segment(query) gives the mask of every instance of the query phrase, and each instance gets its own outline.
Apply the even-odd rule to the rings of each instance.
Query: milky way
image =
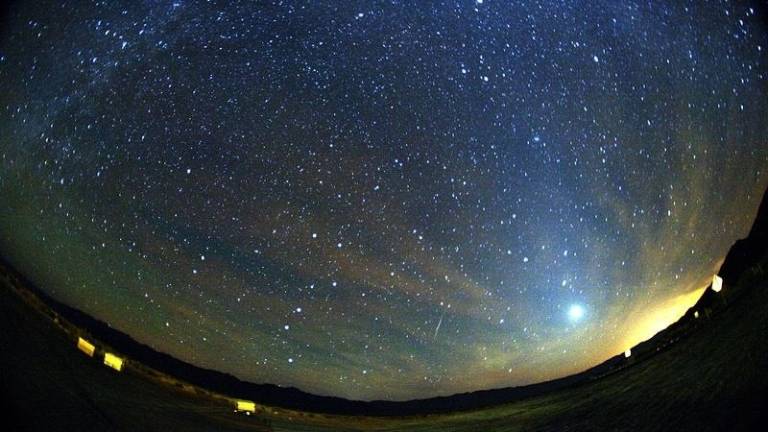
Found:
[[[487,0],[444,2],[102,2],[30,2],[8,6],[0,35],[0,245],[1,253],[45,291],[158,349],[195,364],[227,372],[247,380],[293,386],[316,393],[366,399],[405,399],[536,382],[583,370],[652,335],[694,302],[734,240],[747,233],[768,178],[768,35],[756,6],[723,2],[512,2]]]

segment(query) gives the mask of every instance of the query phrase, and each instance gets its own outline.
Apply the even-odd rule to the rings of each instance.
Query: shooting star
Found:
[[[433,341],[435,340],[438,334],[440,327],[442,323],[443,317],[445,312],[443,310],[443,312],[440,317],[433,336]]]

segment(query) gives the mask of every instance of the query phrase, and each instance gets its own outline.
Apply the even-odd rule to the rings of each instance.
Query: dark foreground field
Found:
[[[768,422],[768,264],[768,203],[764,201],[750,237],[734,245],[720,271],[727,283],[720,294],[709,290],[693,309],[701,313],[697,319],[691,310],[680,322],[645,345],[646,359],[636,357],[607,375],[539,395],[496,406],[453,413],[397,417],[350,416],[317,414],[257,405],[257,414],[250,417],[233,412],[233,399],[180,382],[130,359],[123,372],[114,372],[76,350],[72,338],[79,330],[62,319],[52,319],[57,315],[8,273],[0,274],[0,393],[3,417],[0,423],[14,425],[13,430],[232,431],[335,431],[358,430],[397,431],[640,430],[768,430]]]

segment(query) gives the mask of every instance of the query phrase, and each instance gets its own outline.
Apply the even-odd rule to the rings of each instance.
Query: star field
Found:
[[[511,2],[486,0],[439,2],[30,2],[8,6],[0,40],[0,252],[48,293],[171,355],[248,380],[297,387],[307,391],[359,399],[407,399],[536,382],[581,371],[627,349],[676,319],[697,297],[733,242],[747,233],[768,178],[768,35],[756,6],[730,2]]]

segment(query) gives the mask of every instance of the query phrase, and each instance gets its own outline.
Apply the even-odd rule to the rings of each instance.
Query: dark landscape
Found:
[[[116,330],[41,294],[8,267],[3,267],[1,387],[8,414],[19,420],[18,430],[304,430],[630,430],[758,430],[768,418],[764,408],[768,399],[768,354],[764,345],[768,337],[768,287],[765,270],[768,260],[768,200],[764,197],[750,235],[732,247],[719,273],[725,279],[723,292],[707,289],[698,302],[678,322],[632,349],[632,357],[618,356],[580,374],[532,386],[476,392],[448,397],[404,402],[360,402],[311,395],[298,390],[242,382],[231,376],[201,369],[145,347]],[[76,335],[88,336],[128,358],[128,367],[118,374],[75,350]],[[252,400],[260,404],[254,417],[235,413],[233,397]]]

